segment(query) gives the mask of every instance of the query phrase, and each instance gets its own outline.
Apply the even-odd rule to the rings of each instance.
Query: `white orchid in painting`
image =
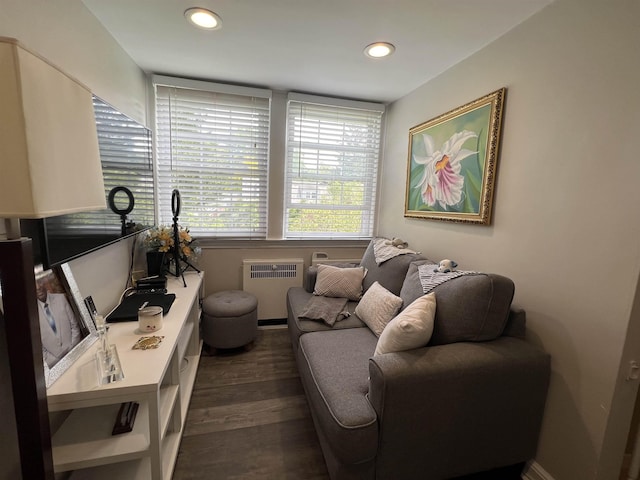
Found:
[[[424,171],[421,179],[416,188],[421,188],[421,196],[424,203],[430,206],[435,206],[437,202],[443,209],[460,203],[464,186],[464,178],[460,173],[462,160],[476,152],[462,148],[463,144],[471,138],[476,138],[478,134],[466,130],[453,134],[443,145],[440,150],[436,150],[433,139],[430,135],[422,134],[427,156],[422,157],[414,154],[413,158],[415,162],[424,166]]]

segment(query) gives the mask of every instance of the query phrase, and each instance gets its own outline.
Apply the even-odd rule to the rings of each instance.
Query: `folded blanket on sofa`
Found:
[[[445,273],[436,271],[433,270],[438,265],[430,264],[424,264],[418,266],[419,279],[424,293],[426,294],[430,292],[439,285],[453,279],[466,275],[482,275],[482,273],[474,271],[454,271]]]
[[[420,253],[415,251],[408,248],[399,248],[393,245],[388,245],[385,243],[389,240],[385,238],[375,238],[373,242],[374,253],[376,264],[379,265],[388,260],[397,256],[405,254],[411,254]]]
[[[331,327],[338,321],[342,320],[350,316],[350,314],[345,307],[349,299],[345,298],[329,297],[314,295],[306,304],[298,318],[311,320],[322,321],[326,324]]]

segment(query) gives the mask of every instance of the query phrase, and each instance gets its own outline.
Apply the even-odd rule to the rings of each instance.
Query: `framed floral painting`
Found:
[[[506,89],[503,88],[414,127],[409,132],[408,165],[405,210],[405,217],[413,217],[489,225],[491,220],[492,204],[497,165],[503,106]]]

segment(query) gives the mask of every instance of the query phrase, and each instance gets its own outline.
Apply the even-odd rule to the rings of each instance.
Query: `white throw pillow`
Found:
[[[413,302],[402,312],[390,321],[384,329],[379,339],[376,347],[375,354],[379,354],[386,353],[409,350],[427,345],[432,335],[434,326],[434,321],[436,310],[436,300],[435,293],[431,293],[420,297]]]
[[[362,283],[365,273],[364,267],[346,268],[342,268],[329,265],[320,264],[317,268],[317,277],[313,294],[329,297],[347,298],[354,301],[360,300],[362,293]]]
[[[355,309],[356,314],[372,331],[378,338],[387,324],[398,312],[402,306],[403,302],[401,298],[395,295],[382,286],[376,281],[365,293]]]

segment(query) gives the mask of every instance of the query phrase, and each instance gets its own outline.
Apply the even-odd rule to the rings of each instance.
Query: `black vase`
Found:
[[[165,256],[165,252],[146,252],[147,260],[147,264],[148,276],[155,276],[163,274]]]

